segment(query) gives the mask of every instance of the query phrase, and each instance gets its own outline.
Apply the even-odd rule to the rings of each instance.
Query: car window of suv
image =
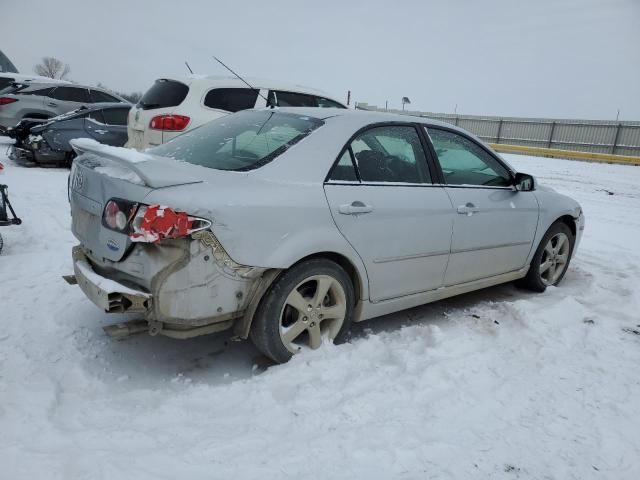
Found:
[[[316,97],[317,102],[317,106],[323,108],[342,108],[342,109],[346,108],[345,106],[334,101],[321,97]]]
[[[241,110],[252,109],[255,105],[259,91],[246,88],[218,88],[209,91],[206,95],[204,101],[204,105],[210,108],[218,109],[230,112],[236,112]]]
[[[512,183],[511,176],[508,170],[479,145],[460,134],[445,130],[429,127],[427,130],[436,153],[447,184],[509,187]]]
[[[90,92],[90,98],[92,103],[113,102],[120,102],[119,99],[104,92],[97,90],[92,89]]]
[[[268,104],[274,104],[274,93],[277,100],[277,106],[284,107],[318,107],[317,97],[310,95],[298,93],[281,91],[274,91],[270,90],[268,98]]]
[[[127,108],[110,108],[102,110],[102,111],[106,124],[111,125],[115,125],[126,126],[128,117],[129,109]]]
[[[416,129],[411,126],[382,126],[369,129],[357,136],[350,145],[354,155],[361,181],[367,182],[430,183],[431,179],[427,166],[425,154]]]
[[[63,101],[67,101],[81,103],[88,103],[88,93],[86,89],[74,87],[58,87],[53,91],[52,96],[54,98]]]

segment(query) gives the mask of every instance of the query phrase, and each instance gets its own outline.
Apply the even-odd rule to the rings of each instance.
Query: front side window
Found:
[[[456,185],[469,185],[509,187],[512,183],[511,176],[507,169],[503,166],[492,156],[476,143],[461,135],[453,132],[434,128],[426,128],[434,148],[447,184]]]
[[[411,126],[382,126],[369,129],[359,135],[351,142],[350,147],[362,182],[430,183],[431,179],[428,169],[424,152],[416,129]]]
[[[204,105],[210,108],[218,109],[230,112],[237,112],[243,110],[254,108],[258,94],[258,90],[254,90],[246,88],[217,88],[209,91],[205,97],[204,101]]]
[[[87,90],[85,89],[73,87],[59,87],[54,90],[52,95],[55,99],[63,101],[67,101],[80,103],[84,103],[88,102]]]
[[[167,143],[149,150],[151,153],[198,165],[221,170],[242,171],[252,170],[268,163],[323,124],[322,120],[310,117],[269,110],[251,111],[240,112],[214,120],[175,138]]]

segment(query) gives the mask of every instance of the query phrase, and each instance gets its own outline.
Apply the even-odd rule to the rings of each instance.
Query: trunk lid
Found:
[[[120,261],[131,248],[132,243],[127,234],[111,230],[103,225],[102,218],[105,205],[110,199],[115,198],[137,203],[143,203],[147,195],[155,189],[203,182],[187,166],[176,161],[146,154],[123,148],[106,146],[89,139],[75,139],[70,142],[79,155],[73,164],[69,179],[69,196],[72,218],[72,232],[94,256],[113,261]]]

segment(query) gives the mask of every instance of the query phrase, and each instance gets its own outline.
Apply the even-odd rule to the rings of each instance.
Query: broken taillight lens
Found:
[[[158,243],[164,239],[173,239],[187,236],[197,231],[203,230],[211,226],[211,222],[205,219],[188,215],[186,212],[177,211],[165,206],[157,205],[144,206],[143,204],[138,210],[132,222],[132,231],[129,236],[133,242]]]
[[[105,206],[103,214],[103,225],[108,228],[115,231],[128,234],[131,230],[130,223],[138,208],[138,204],[136,203],[120,199],[110,199]]]

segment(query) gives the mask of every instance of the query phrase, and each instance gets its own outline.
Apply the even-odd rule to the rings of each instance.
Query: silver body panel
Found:
[[[311,255],[336,255],[353,268],[358,300],[354,321],[359,321],[480,288],[523,277],[541,239],[551,224],[565,215],[575,220],[577,248],[585,224],[578,203],[569,198],[541,187],[527,193],[511,188],[450,187],[438,184],[404,185],[371,185],[326,181],[327,175],[344,145],[357,130],[377,122],[407,122],[407,117],[357,111],[297,108],[294,112],[325,119],[325,124],[267,165],[255,170],[240,172],[223,171],[152,157],[129,165],[144,178],[146,185],[138,185],[97,173],[92,169],[109,155],[89,152],[77,158],[70,180],[73,230],[96,271],[109,278],[124,278],[129,286],[138,285],[152,296],[154,305],[146,317],[152,321],[198,325],[237,318],[236,334],[246,337],[256,303],[277,274]],[[211,254],[206,247],[186,238],[167,245],[133,244],[100,225],[100,216],[107,200],[113,196],[147,204],[159,203],[212,221],[211,231],[235,266],[225,273],[203,259]],[[369,212],[354,215],[341,213],[341,207],[356,201],[373,208]],[[193,306],[176,310],[169,306],[158,311],[155,304],[174,305],[189,302]],[[459,214],[458,207],[470,203],[478,208],[471,214]],[[428,119],[415,118],[416,124],[444,125]],[[110,239],[119,244],[117,253],[105,247]],[[81,189],[76,187],[75,175],[83,176]],[[170,254],[170,246],[184,252],[177,256]],[[252,270],[248,277],[239,274],[244,267]],[[163,272],[179,272],[170,279]]]

